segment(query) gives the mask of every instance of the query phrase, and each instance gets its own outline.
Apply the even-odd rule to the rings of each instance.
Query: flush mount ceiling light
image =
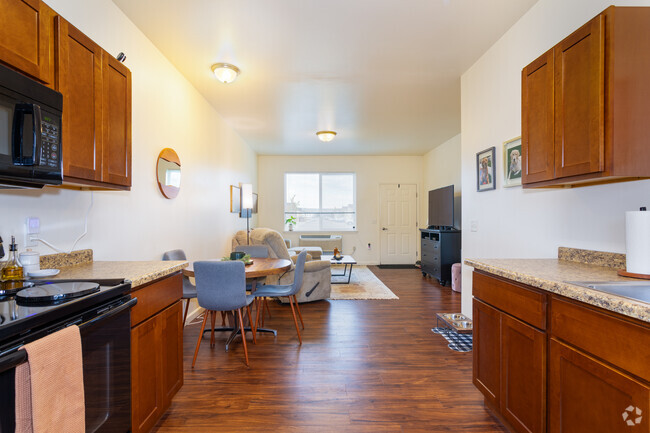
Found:
[[[227,84],[233,82],[237,77],[240,72],[239,68],[231,64],[227,63],[216,63],[211,66],[212,71],[217,79],[223,83]]]
[[[318,131],[316,134],[321,141],[325,142],[329,142],[333,140],[337,134],[336,132],[332,131]]]

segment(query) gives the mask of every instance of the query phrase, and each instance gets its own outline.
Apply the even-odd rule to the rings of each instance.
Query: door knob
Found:
[[[389,230],[385,227],[382,227],[383,232],[384,231]]]

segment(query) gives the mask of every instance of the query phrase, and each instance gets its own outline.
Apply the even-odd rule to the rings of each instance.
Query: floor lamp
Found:
[[[253,203],[253,199],[252,184],[241,184],[241,206],[242,212],[241,216],[243,217],[245,212],[247,223],[247,245],[250,245],[250,237],[249,220],[252,213]]]

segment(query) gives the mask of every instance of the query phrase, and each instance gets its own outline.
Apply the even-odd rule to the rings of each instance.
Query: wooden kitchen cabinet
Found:
[[[587,432],[594,433],[606,433],[628,431],[650,432],[650,422],[647,417],[650,406],[650,389],[647,385],[608,365],[552,338],[550,342],[550,355],[549,416],[551,433]],[[627,419],[623,419],[623,414],[629,408]],[[639,407],[640,413],[636,412]]]
[[[647,415],[650,411],[650,324],[558,295],[545,293],[538,289],[475,270],[473,276],[474,360],[473,383],[484,394],[486,406],[513,432],[540,432],[563,433],[584,432],[605,433],[625,431],[634,426],[634,431],[650,432],[650,424]]]
[[[501,339],[501,312],[474,298],[473,303],[473,349],[474,353],[473,362],[473,383],[483,394],[487,402],[498,410],[500,406],[501,378],[500,357]]]
[[[181,296],[182,292],[182,281],[180,272],[152,283],[135,289],[131,295],[139,299],[131,314],[132,380],[132,433],[147,432],[151,429],[170,406],[173,397],[183,384],[183,373],[182,340],[183,336]]]
[[[129,189],[131,185],[131,74],[129,70],[80,31],[60,17],[57,17],[58,27],[57,47],[59,91],[64,95],[62,140],[64,179],[65,183],[116,189]]]
[[[96,157],[102,153],[102,49],[84,34],[61,18],[57,16],[58,28],[58,43],[57,48],[59,63],[58,72],[59,90],[63,95],[62,140],[63,152],[63,170],[66,178],[83,179],[102,182],[102,158]]]
[[[473,308],[474,334],[473,383],[484,395],[486,403],[517,432],[541,433],[546,431],[546,336],[544,332],[514,317],[511,313],[530,318],[539,323],[545,324],[545,320],[540,322],[537,313],[545,313],[546,300],[544,295],[497,278],[474,272],[473,284],[474,292]]]
[[[0,62],[1,62],[52,87],[54,83],[54,57],[53,53],[54,35],[54,12],[40,0],[0,0],[0,53]]]
[[[524,171],[522,181],[525,187],[574,186],[617,181],[633,180],[650,177],[650,150],[646,144],[650,131],[650,125],[645,120],[650,114],[650,84],[646,78],[650,73],[650,32],[646,31],[650,24],[650,7],[616,7],[612,6],[580,28],[522,70],[522,163]]]
[[[163,374],[162,329],[160,316],[156,315],[132,329],[131,334],[132,360],[132,432],[147,432],[153,427],[164,412],[163,407],[163,385],[160,379]]]

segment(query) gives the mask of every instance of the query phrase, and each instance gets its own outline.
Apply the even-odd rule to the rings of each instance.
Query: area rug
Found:
[[[365,266],[353,266],[351,280],[349,284],[331,284],[330,300],[379,300],[400,299],[386,286]],[[332,273],[343,273],[343,266],[332,266]],[[335,281],[343,281],[343,278],[347,281],[347,277],[337,277],[333,277]]]
[[[452,350],[459,352],[471,352],[473,345],[473,338],[472,334],[459,334],[453,331],[446,327],[437,327],[431,329],[433,332],[442,336],[449,342],[448,347]]]

